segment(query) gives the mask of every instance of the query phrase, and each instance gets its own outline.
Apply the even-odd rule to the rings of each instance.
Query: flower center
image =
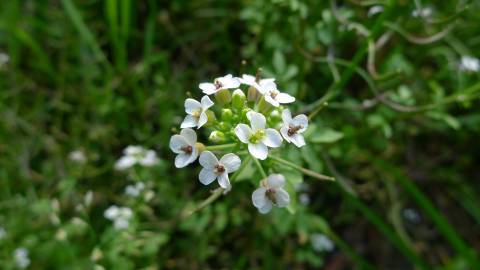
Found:
[[[276,198],[275,196],[276,190],[272,188],[270,188],[266,190],[265,195],[267,198],[275,204],[276,204]]]
[[[220,81],[216,80],[215,79],[214,84],[217,90],[223,87],[223,85]]]
[[[225,167],[221,164],[217,164],[214,166],[214,170],[216,174],[220,174],[224,172],[225,172]]]
[[[189,145],[187,145],[180,148],[180,149],[187,154],[191,154],[193,151],[193,147]]]
[[[304,127],[302,125],[296,126],[290,124],[289,126],[288,133],[287,131],[288,135],[288,136],[292,136],[296,134],[297,134],[298,131],[302,128]]]
[[[279,93],[279,92],[274,90],[270,92],[270,95],[272,99],[276,99],[276,98]]]
[[[265,131],[260,129],[261,130],[257,130],[255,133],[251,135],[249,139],[250,143],[255,144],[256,144],[263,140],[265,137],[266,136]]]
[[[196,118],[198,119],[199,118],[201,113],[201,109],[197,109],[199,110],[193,111],[191,115]]]

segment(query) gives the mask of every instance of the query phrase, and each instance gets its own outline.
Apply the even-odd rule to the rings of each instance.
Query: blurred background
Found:
[[[0,0],[0,269],[422,269],[480,269],[480,222],[479,173],[480,89],[480,16],[479,1],[390,1],[244,0],[240,1],[212,0],[170,1],[142,0]],[[292,196],[292,212],[280,208],[267,215],[259,215],[249,198],[257,180],[247,174],[240,178],[230,193],[188,218],[178,219],[183,210],[196,205],[209,196],[209,189],[197,181],[198,165],[176,170],[168,143],[184,116],[183,99],[202,96],[197,84],[228,74],[253,74],[262,67],[264,77],[276,77],[279,88],[297,97],[293,111],[311,114],[314,127],[306,147],[285,152],[285,157],[308,169],[336,177],[336,183],[323,182],[291,172],[283,172],[297,190]],[[153,166],[117,167],[125,148],[133,144],[155,151]]]

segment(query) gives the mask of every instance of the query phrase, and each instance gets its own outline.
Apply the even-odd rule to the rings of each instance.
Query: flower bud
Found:
[[[227,89],[223,89],[215,93],[215,97],[218,103],[222,106],[226,104],[230,103],[231,99],[232,99],[230,91]]]
[[[230,121],[232,119],[233,115],[233,113],[231,109],[222,109],[221,116],[222,121]]]
[[[225,122],[221,121],[223,122],[221,122],[218,124],[218,128],[223,131],[226,131],[230,129],[231,127],[230,125]]]
[[[235,109],[240,110],[245,106],[245,103],[246,97],[242,90],[238,89],[236,89],[233,93],[232,100],[232,104]]]
[[[270,103],[266,102],[264,98],[262,97],[259,102],[258,104],[258,108],[259,112],[264,114],[268,113],[274,108]]]
[[[259,99],[260,95],[260,93],[255,87],[251,86],[248,89],[247,94],[249,103],[250,102],[255,102]]]
[[[207,123],[207,125],[211,125],[212,124],[216,121],[216,117],[214,112],[209,110],[208,110],[205,112],[208,118]]]
[[[214,131],[210,133],[209,140],[214,143],[220,143],[225,141],[225,134],[223,132],[219,131]]]
[[[196,144],[195,142],[195,146],[198,152],[199,153],[203,152],[205,149],[205,145],[201,143],[197,142]]]

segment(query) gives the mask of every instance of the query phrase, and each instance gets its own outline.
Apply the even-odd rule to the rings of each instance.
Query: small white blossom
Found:
[[[200,172],[199,179],[202,184],[207,185],[211,183],[217,179],[219,184],[222,188],[226,190],[230,190],[231,185],[229,179],[228,174],[238,170],[241,163],[240,158],[236,155],[232,153],[226,154],[219,161],[213,153],[209,151],[204,151],[200,156],[199,161],[203,168]]]
[[[311,239],[310,239],[313,249],[318,252],[329,252],[333,250],[335,246],[333,242],[325,235],[323,234],[317,233],[311,235]]]
[[[407,220],[412,223],[418,224],[421,220],[420,213],[419,215],[418,211],[412,208],[408,208],[403,210],[403,217]]]
[[[255,190],[252,195],[252,201],[254,206],[258,209],[260,213],[264,214],[269,213],[273,206],[274,205],[281,208],[287,206],[290,202],[290,197],[288,193],[282,188],[285,184],[285,179],[283,175],[279,174],[271,174],[268,178],[261,181],[261,187]]]
[[[188,128],[195,127],[199,128],[208,122],[208,117],[206,113],[207,110],[214,105],[214,104],[207,95],[201,98],[201,103],[193,99],[189,98],[186,99],[184,104],[187,115],[184,120],[181,124],[181,128]]]
[[[264,97],[265,101],[276,107],[280,106],[280,104],[282,104],[291,103],[295,101],[295,97],[292,96],[286,93],[283,93],[278,90],[276,85],[274,81],[270,81],[265,83],[259,90]]]
[[[123,150],[123,156],[116,162],[114,166],[116,170],[125,170],[137,164],[145,167],[149,167],[153,166],[158,163],[158,159],[155,151],[153,150],[146,149],[140,146],[129,146]]]
[[[111,205],[104,213],[104,217],[114,222],[114,227],[117,229],[124,229],[128,228],[130,219],[133,215],[133,213],[131,209],[127,207],[119,207],[115,205]]]
[[[248,144],[248,149],[251,155],[252,155],[256,158],[263,160],[267,158],[268,154],[268,147],[272,147],[275,148],[280,146],[282,142],[282,138],[278,131],[274,129],[270,128],[265,129],[266,123],[266,118],[262,114],[252,111],[247,112],[247,117],[250,121],[251,127],[245,124],[238,124],[235,128],[235,133],[241,142]]]
[[[142,182],[139,182],[134,185],[130,185],[126,186],[125,190],[125,194],[126,194],[132,197],[138,197],[143,190],[144,190],[145,186],[146,185]]]
[[[292,120],[292,116],[290,110],[284,109],[282,114],[283,124],[281,128],[280,127],[280,132],[285,140],[290,143],[290,142],[294,144],[298,147],[301,147],[305,145],[305,141],[303,136],[300,134],[307,130],[308,124],[308,119],[306,115],[302,114],[295,116]]]
[[[310,195],[309,197],[308,193],[301,193],[299,196],[299,200],[301,204],[306,206],[310,204]]]
[[[68,156],[68,158],[72,161],[77,163],[82,164],[86,163],[87,159],[85,153],[81,150],[75,150],[71,152],[70,152]]]
[[[369,10],[367,16],[370,17],[376,14],[381,13],[384,11],[384,7],[380,5],[374,5],[376,6],[372,6]]]
[[[10,58],[8,54],[4,53],[0,53],[0,69],[2,68],[9,62]]]
[[[470,72],[476,72],[480,71],[480,60],[477,58],[476,58],[469,56],[462,56],[459,67],[461,69],[459,70]]]
[[[240,81],[236,78],[234,78],[231,74],[225,75],[227,76],[216,78],[213,83],[201,83],[200,82],[199,87],[203,92],[204,94],[209,95],[214,94],[219,91],[225,89],[229,89],[238,88],[240,85]]]
[[[90,206],[93,200],[93,192],[94,191],[90,190],[84,195],[84,203],[86,207]]]
[[[198,155],[198,151],[196,145],[197,140],[197,136],[194,130],[188,128],[186,129],[182,129],[179,135],[173,135],[170,141],[169,146],[172,151],[177,154],[175,161],[175,165],[178,169],[186,166],[191,163],[192,163],[197,159]]]
[[[29,251],[25,248],[22,247],[15,249],[13,255],[15,263],[17,267],[22,269],[27,268],[30,264],[31,262],[29,258]]]
[[[418,8],[412,11],[412,16],[416,18],[427,18],[431,16],[433,12],[433,9],[430,7],[426,7],[422,8]]]
[[[256,77],[251,75],[245,74],[243,74],[241,79],[240,77],[239,80],[242,84],[243,84],[254,87],[255,88],[259,91],[261,92],[265,92],[263,90],[266,85],[275,81],[275,79],[273,78],[262,79],[258,82],[256,81]]]

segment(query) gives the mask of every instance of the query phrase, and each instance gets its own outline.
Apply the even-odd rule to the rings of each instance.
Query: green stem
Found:
[[[304,174],[320,180],[335,181],[334,177],[324,175],[302,167],[296,164],[284,159],[278,157],[272,156],[269,157],[269,158],[279,163],[283,164],[299,171]]]
[[[267,178],[267,175],[261,164],[257,158],[253,158],[253,160],[259,171],[262,175],[262,178]]]
[[[205,149],[206,150],[212,151],[219,150],[223,150],[235,147],[238,144],[234,143],[229,143],[231,144],[214,145],[210,146],[206,146]]]

